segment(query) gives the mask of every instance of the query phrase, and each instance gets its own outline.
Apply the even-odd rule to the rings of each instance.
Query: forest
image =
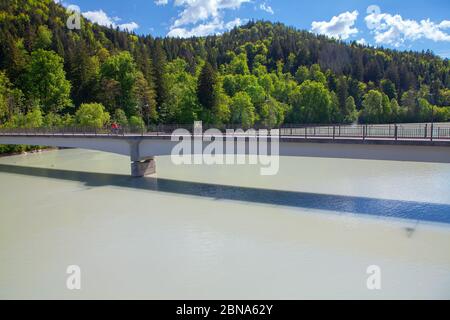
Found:
[[[252,21],[221,35],[186,39],[143,36],[97,25],[83,18],[80,30],[69,30],[65,24],[70,15],[65,8],[51,0],[9,0],[0,2],[0,128],[16,128],[84,126],[100,128],[115,122],[123,126],[142,128],[151,124],[190,124],[197,119],[211,125],[235,125],[247,128],[258,125],[271,128],[286,124],[310,124],[383,123],[450,121],[450,78],[449,61],[428,52],[399,51],[339,41],[292,28],[279,23]],[[9,148],[0,146],[1,152]]]

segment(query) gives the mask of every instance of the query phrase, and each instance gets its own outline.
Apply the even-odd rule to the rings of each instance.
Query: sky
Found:
[[[373,46],[380,46],[402,50],[430,50],[443,57],[450,58],[450,0],[370,0],[199,0],[62,0],[63,6],[74,5],[79,7],[82,14],[91,21],[107,26],[111,25],[140,34],[150,34],[154,36],[172,36],[179,37],[202,36],[221,33],[252,20],[266,20],[283,23],[296,28],[326,35],[346,41],[355,41]]]

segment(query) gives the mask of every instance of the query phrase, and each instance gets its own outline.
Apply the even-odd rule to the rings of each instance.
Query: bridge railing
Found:
[[[254,127],[255,130],[268,129],[278,130],[280,136],[288,136],[311,139],[315,138],[336,139],[361,139],[422,140],[441,140],[450,139],[450,123],[417,123],[415,124],[400,124],[346,125],[311,125],[287,124],[273,128],[260,125]],[[26,128],[0,128],[0,136],[11,135],[23,135],[27,136],[34,135],[78,135],[94,136],[155,135],[170,135],[177,129],[185,129],[190,132],[193,132],[192,125],[184,125],[174,124],[172,125],[152,125],[145,128],[139,128],[125,127],[117,129],[112,129],[108,127],[103,128],[81,127]],[[225,125],[217,127],[216,126],[204,124],[202,128],[203,132],[212,128],[218,129],[225,133],[228,130],[235,130],[240,129],[240,125]]]
[[[296,127],[298,126],[280,128],[280,135],[297,136],[302,136],[306,138],[335,138],[333,139],[346,138],[373,139],[391,139],[395,140],[402,139],[412,139],[416,140],[421,139],[429,140],[438,139],[450,139],[450,123],[438,123],[434,124],[426,123],[421,124],[398,124],[376,125],[333,125]]]

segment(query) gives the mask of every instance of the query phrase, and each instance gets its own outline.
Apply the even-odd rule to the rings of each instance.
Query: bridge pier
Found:
[[[137,161],[132,161],[131,164],[131,173],[132,177],[136,177],[137,178],[146,176],[151,175],[156,173],[156,162],[154,158],[154,157],[143,160]]]
[[[140,147],[141,139],[133,139],[128,141],[130,148],[131,169],[131,173],[132,177],[136,177],[137,178],[146,176],[151,175],[156,173],[156,163],[154,157],[142,157],[140,151]]]

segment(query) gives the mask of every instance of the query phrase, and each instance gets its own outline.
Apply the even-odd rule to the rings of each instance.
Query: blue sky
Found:
[[[357,41],[376,46],[381,46],[405,50],[423,50],[430,49],[439,55],[450,58],[450,0],[409,0],[375,0],[371,1],[361,0],[246,0],[126,0],[62,0],[65,5],[73,4],[78,6],[85,17],[100,24],[119,26],[120,28],[132,30],[139,34],[151,34],[155,36],[164,36],[169,35],[183,37],[221,33],[236,25],[242,24],[251,19],[261,19],[284,23],[288,25],[348,41]]]

